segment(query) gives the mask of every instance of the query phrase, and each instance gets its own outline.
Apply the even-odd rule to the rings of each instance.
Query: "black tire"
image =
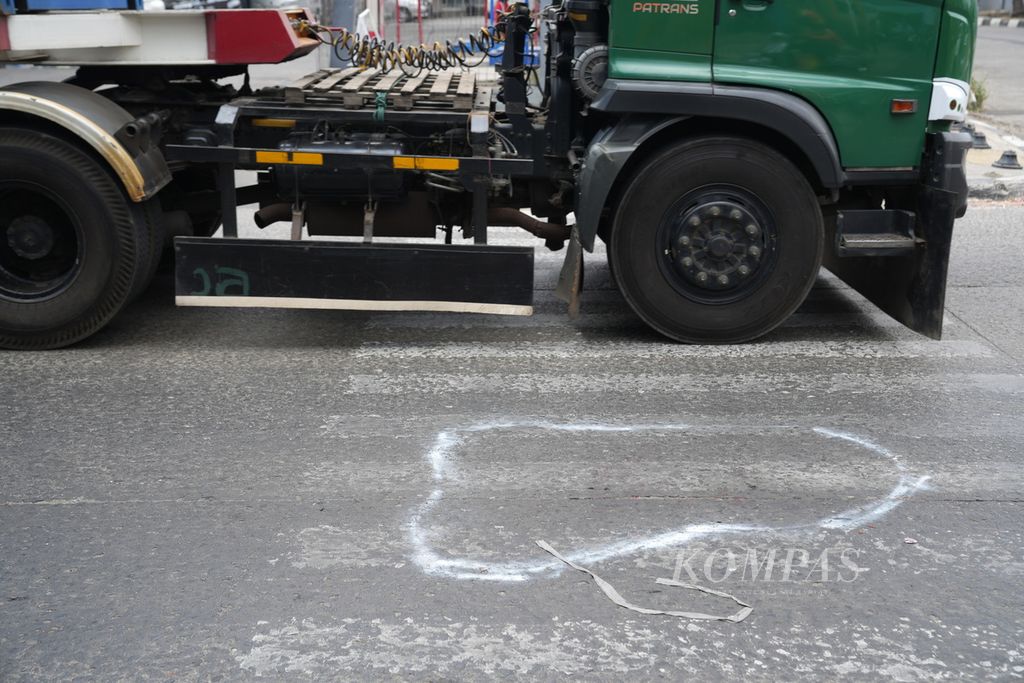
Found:
[[[133,204],[123,193],[120,184],[100,161],[72,143],[36,130],[0,128],[0,347],[10,349],[43,349],[67,346],[93,334],[109,322],[132,296],[142,293],[158,257],[154,226],[158,223],[150,206]]]
[[[140,253],[140,262],[144,264],[144,268],[136,279],[128,299],[129,303],[139,298],[152,281],[157,271],[162,259],[165,247],[166,239],[159,202],[155,201],[147,201],[130,205],[132,217],[138,228],[139,244],[140,249],[145,249],[145,253]]]
[[[631,179],[616,212],[608,245],[614,276],[624,296],[637,315],[657,331],[677,341],[692,343],[739,343],[761,337],[785,320],[803,301],[814,282],[821,263],[823,244],[823,219],[815,194],[804,175],[785,157],[758,142],[734,137],[703,137],[674,144],[650,160]]]

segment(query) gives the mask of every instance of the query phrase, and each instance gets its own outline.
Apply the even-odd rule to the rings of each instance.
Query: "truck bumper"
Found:
[[[954,221],[966,213],[968,191],[964,163],[965,154],[972,144],[970,135],[962,132],[928,133],[920,181],[911,194],[910,206],[896,207],[914,212],[913,234],[915,245],[913,249],[891,256],[867,256],[841,257],[837,250],[827,250],[825,260],[826,267],[892,317],[915,331],[935,339],[941,338],[948,267]]]

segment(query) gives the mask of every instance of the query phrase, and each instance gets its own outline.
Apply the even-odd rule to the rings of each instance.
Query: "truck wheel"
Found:
[[[129,204],[133,220],[139,227],[138,233],[140,237],[139,247],[145,249],[145,254],[140,254],[144,265],[140,276],[136,277],[128,304],[140,297],[152,281],[160,265],[166,244],[166,238],[161,208],[156,200]]]
[[[141,292],[154,265],[150,209],[130,203],[104,165],[70,142],[33,130],[0,128],[0,347],[11,349],[39,349],[63,347],[85,338],[103,327],[130,297]]]
[[[707,137],[671,145],[639,170],[630,182],[619,205],[612,228],[609,250],[616,281],[629,305],[651,327],[674,340],[692,343],[740,343],[766,334],[788,317],[803,301],[814,282],[820,266],[823,244],[823,219],[814,192],[801,172],[787,159],[766,146],[743,138]]]

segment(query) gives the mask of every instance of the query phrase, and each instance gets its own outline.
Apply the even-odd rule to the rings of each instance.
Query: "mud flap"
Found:
[[[885,257],[874,256],[845,258],[838,257],[833,249],[826,248],[825,266],[845,282],[893,318],[915,331],[934,339],[941,339],[948,267],[953,227],[962,199],[960,193],[922,185],[919,191],[917,202],[917,236],[920,240],[913,252],[904,255]]]
[[[562,268],[560,272],[555,292],[556,297],[568,304],[568,311],[570,318],[574,319],[579,316],[580,308],[580,298],[583,282],[583,251],[578,229],[574,226],[572,230]]]

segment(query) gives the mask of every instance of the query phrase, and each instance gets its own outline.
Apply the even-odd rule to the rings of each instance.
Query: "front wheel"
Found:
[[[743,138],[709,137],[675,143],[646,163],[629,182],[615,215],[610,238],[610,260],[621,291],[633,310],[651,327],[674,340],[692,343],[739,343],[762,336],[783,322],[803,301],[814,282],[820,266],[823,244],[823,220],[816,196],[803,174],[787,159],[768,147]]]

